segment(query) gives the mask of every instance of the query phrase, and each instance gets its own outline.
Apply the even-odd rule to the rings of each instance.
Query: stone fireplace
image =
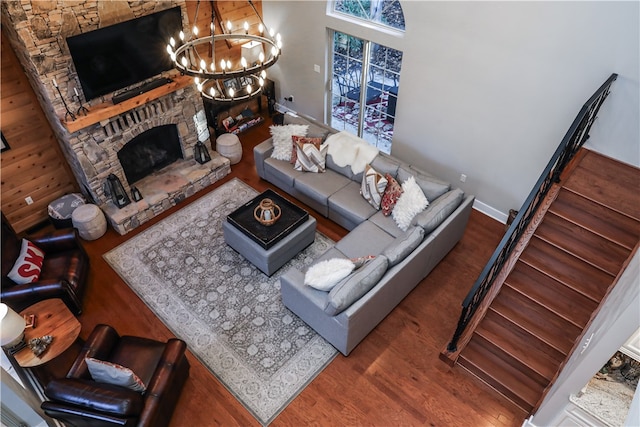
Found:
[[[195,117],[204,107],[200,96],[191,84],[169,84],[166,90],[149,97],[142,95],[116,106],[108,99],[98,99],[83,103],[95,119],[87,121],[80,114],[75,122],[64,122],[66,109],[61,96],[71,110],[76,111],[81,105],[74,93],[80,88],[66,43],[67,37],[179,5],[182,9],[183,27],[189,28],[185,0],[174,0],[147,2],[128,0],[116,1],[25,0],[18,2],[1,2],[3,31],[12,45],[51,124],[67,161],[85,196],[102,208],[109,222],[118,233],[124,234],[228,174],[231,170],[229,161],[215,152],[209,140],[204,141],[213,159],[202,165],[193,160],[197,134]],[[129,195],[133,184],[140,190],[143,199],[118,209],[105,192],[105,182],[109,174],[117,175]],[[168,133],[171,142],[158,143],[160,134]],[[52,84],[54,78],[60,89],[60,95]]]
[[[197,141],[197,133],[193,116],[203,108],[200,99],[190,86],[154,100],[103,122],[93,125],[69,135],[68,143],[78,158],[87,191],[103,210],[112,226],[122,235],[223,177],[231,171],[229,161],[212,150],[210,144],[206,144],[212,156],[212,160],[204,164],[200,164],[194,160],[194,147]],[[143,196],[142,200],[118,209],[105,192],[106,177],[112,173],[118,177],[129,194],[134,183]]]

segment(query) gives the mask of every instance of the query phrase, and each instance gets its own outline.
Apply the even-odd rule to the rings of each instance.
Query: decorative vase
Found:
[[[272,225],[279,219],[281,215],[281,211],[280,207],[276,204],[269,198],[264,198],[266,199],[261,200],[258,206],[254,210],[254,217],[257,221],[266,226]]]

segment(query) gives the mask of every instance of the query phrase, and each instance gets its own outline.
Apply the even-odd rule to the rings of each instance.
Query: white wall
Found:
[[[457,184],[486,204],[504,213],[511,208],[519,208],[583,104],[613,71],[620,75],[593,131],[589,146],[631,164],[640,165],[639,93],[640,67],[639,2],[474,2],[402,1],[407,32],[400,38],[389,35],[376,36],[374,31],[343,22],[326,14],[327,1],[285,1],[267,0],[262,3],[265,21],[279,30],[284,38],[283,56],[269,74],[277,83],[278,101],[293,93],[296,103],[284,103],[291,109],[322,119],[325,111],[327,76],[327,27],[362,37],[376,37],[375,41],[404,52],[395,132],[392,153]],[[466,184],[458,183],[460,172],[468,176]],[[321,65],[321,74],[313,72],[313,64]]]

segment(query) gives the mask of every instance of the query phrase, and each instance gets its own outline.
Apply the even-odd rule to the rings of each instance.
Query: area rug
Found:
[[[316,233],[316,241],[269,278],[224,243],[222,224],[228,214],[257,195],[257,191],[237,179],[233,179],[107,253],[103,257],[178,338],[183,339],[191,350],[247,409],[264,425],[269,424],[304,387],[317,376],[338,352],[281,303],[279,277],[291,267],[303,268],[335,243],[320,233]]]

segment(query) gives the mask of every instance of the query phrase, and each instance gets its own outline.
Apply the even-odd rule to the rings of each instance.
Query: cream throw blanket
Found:
[[[371,145],[364,140],[346,131],[342,131],[328,136],[325,143],[328,145],[328,154],[332,156],[334,162],[340,167],[344,167],[350,165],[353,173],[356,174],[364,172],[366,165],[372,162],[380,150],[376,147]]]

